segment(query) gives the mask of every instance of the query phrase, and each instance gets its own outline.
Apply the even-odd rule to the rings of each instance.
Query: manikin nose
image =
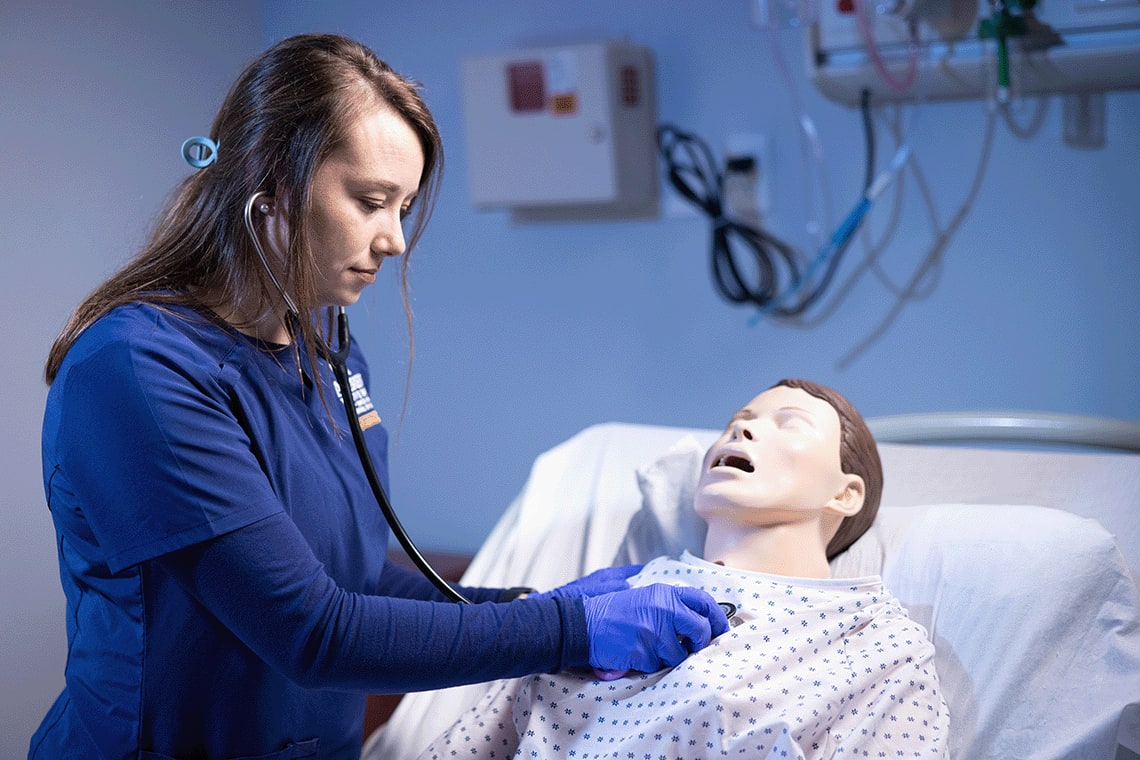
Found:
[[[753,435],[750,429],[746,424],[746,421],[741,420],[734,423],[733,432],[733,439],[742,438],[748,440],[753,440]]]

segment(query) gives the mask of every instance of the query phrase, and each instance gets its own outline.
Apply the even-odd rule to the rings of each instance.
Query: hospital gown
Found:
[[[604,683],[586,674],[566,672],[501,681],[427,749],[420,758],[621,758],[625,760],[726,757],[769,758],[944,758],[948,739],[948,713],[934,667],[934,650],[923,627],[914,622],[877,577],[823,580],[791,578],[734,570],[685,554],[679,559],[657,558],[630,582],[632,586],[658,582],[696,586],[737,607],[730,631],[673,669]]]

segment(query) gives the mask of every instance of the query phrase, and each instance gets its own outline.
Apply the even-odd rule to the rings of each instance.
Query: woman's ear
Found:
[[[827,504],[827,508],[845,517],[849,517],[856,514],[862,509],[865,498],[865,483],[861,476],[844,473],[845,482],[841,491]]]
[[[289,243],[289,235],[287,215],[287,206],[283,203],[277,203],[273,198],[265,197],[259,204],[258,210],[264,217],[264,225],[266,241],[269,249],[276,257],[278,261],[283,261],[287,252]]]

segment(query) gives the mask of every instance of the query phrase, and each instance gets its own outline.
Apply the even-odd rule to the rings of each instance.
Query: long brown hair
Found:
[[[217,161],[182,180],[161,214],[144,249],[94,291],[77,307],[52,345],[44,370],[45,381],[51,385],[69,348],[86,328],[115,307],[132,302],[235,308],[255,319],[276,305],[280,297],[255,252],[244,223],[244,204],[255,191],[277,199],[288,215],[289,242],[282,279],[299,310],[298,342],[312,363],[316,363],[319,329],[331,321],[317,309],[307,216],[311,182],[317,168],[344,139],[354,118],[370,105],[385,104],[401,116],[418,135],[425,156],[420,191],[411,212],[411,229],[401,267],[401,283],[411,353],[412,333],[407,280],[409,255],[427,223],[436,199],[443,158],[440,134],[415,82],[398,74],[364,45],[340,36],[322,34],[292,36],[267,49],[244,69],[231,88],[213,122],[209,137],[218,145]]]
[[[876,442],[860,413],[843,395],[831,388],[804,379],[782,379],[771,387],[784,386],[802,390],[830,404],[837,412],[841,427],[840,462],[842,472],[860,476],[864,482],[865,489],[863,507],[855,514],[844,518],[825,550],[829,561],[844,551],[869,529],[874,520],[880,503],[883,485],[883,470]]]

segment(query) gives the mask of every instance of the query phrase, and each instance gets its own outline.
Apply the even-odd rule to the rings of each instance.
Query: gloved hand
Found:
[[[627,590],[629,587],[627,579],[641,570],[643,565],[635,564],[600,569],[581,578],[546,592],[529,594],[528,598],[579,597],[589,597],[620,590]]]
[[[689,653],[704,649],[714,637],[729,631],[729,624],[723,611],[709,594],[696,588],[661,584],[609,593],[584,599],[587,629],[590,642],[590,663],[599,677],[610,681],[631,670],[649,673],[679,664]]]

